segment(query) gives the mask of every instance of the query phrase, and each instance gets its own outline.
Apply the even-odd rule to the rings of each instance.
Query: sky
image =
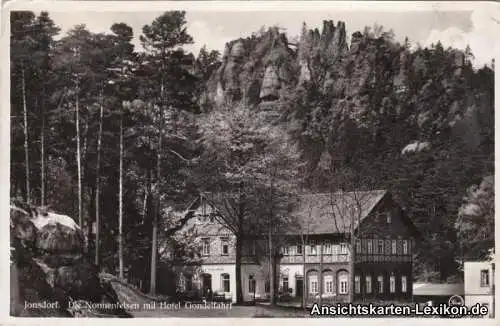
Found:
[[[323,20],[345,21],[348,37],[357,31],[362,31],[365,26],[382,25],[386,29],[393,29],[397,40],[402,41],[406,36],[414,44],[429,45],[439,40],[445,47],[450,46],[463,49],[469,44],[475,57],[474,65],[479,66],[490,64],[494,53],[498,53],[499,47],[496,40],[500,34],[500,8],[497,14],[498,22],[493,21],[492,13],[481,9],[473,11],[408,11],[404,12],[350,11],[278,11],[187,11],[188,31],[196,42],[188,47],[196,54],[201,46],[206,45],[208,49],[214,49],[223,52],[226,42],[241,37],[249,36],[264,26],[279,25],[290,36],[298,36],[303,21],[311,28],[321,28]],[[48,12],[58,26],[65,32],[76,24],[85,24],[91,32],[108,32],[111,25],[116,22],[125,22],[134,29],[134,43],[137,49],[141,48],[138,38],[144,25],[151,23],[162,12],[121,12],[111,11],[75,12],[71,14],[64,12]]]

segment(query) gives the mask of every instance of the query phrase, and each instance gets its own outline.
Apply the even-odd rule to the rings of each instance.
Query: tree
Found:
[[[361,221],[368,207],[374,196],[370,190],[373,186],[370,181],[363,176],[365,172],[351,169],[344,169],[340,170],[331,170],[328,180],[331,180],[328,204],[329,208],[327,211],[333,222],[334,230],[344,235],[346,240],[350,241],[349,250],[349,302],[354,302],[355,278],[356,244],[363,232],[360,227]]]
[[[475,185],[469,188],[460,209],[455,225],[461,249],[461,260],[478,260],[487,259],[490,253],[490,249],[494,249],[494,176],[485,176],[479,186]]]
[[[158,219],[161,213],[161,198],[160,185],[164,177],[161,172],[163,149],[164,117],[166,113],[174,108],[185,109],[191,105],[192,97],[190,92],[184,92],[190,80],[190,74],[186,73],[185,65],[188,58],[182,50],[182,46],[193,42],[192,37],[187,33],[185,11],[171,11],[165,13],[154,20],[151,25],[144,25],[140,40],[147,52],[147,58],[149,62],[149,76],[155,83],[152,88],[150,94],[154,99],[154,105],[158,111],[157,126],[159,133],[156,154],[156,177],[157,181],[156,192],[156,210],[153,221],[150,291],[153,295],[156,291],[156,269],[158,252],[157,247]]]
[[[49,103],[47,83],[48,85],[54,78],[52,71],[52,57],[51,55],[55,45],[54,37],[61,31],[54,23],[47,12],[41,12],[36,21],[35,26],[38,31],[37,36],[37,41],[38,45],[37,50],[33,55],[38,71],[37,75],[39,82],[38,92],[39,100],[41,125],[40,132],[40,205],[45,207],[46,199],[46,150],[45,146],[47,130],[47,106]]]
[[[263,225],[255,225],[254,230],[263,234],[267,233],[269,248],[270,282],[270,294],[272,306],[276,303],[278,291],[277,267],[280,256],[280,249],[287,244],[284,231],[292,221],[289,216],[295,206],[297,199],[298,186],[300,183],[300,167],[298,151],[289,138],[281,128],[275,127],[277,134],[271,137],[266,153],[259,165],[255,167],[255,179],[257,191],[257,208],[261,208],[260,216],[267,217],[267,221],[262,221]],[[276,142],[278,138],[282,142]],[[255,222],[260,223],[257,219]]]
[[[30,76],[30,72],[33,68],[30,65],[29,57],[31,52],[36,48],[35,29],[36,29],[35,16],[33,12],[23,11],[11,13],[11,45],[12,51],[11,60],[13,73],[18,73],[20,77],[17,77],[21,91],[21,97],[23,120],[24,150],[25,194],[26,202],[31,203],[30,171],[29,147],[28,116],[28,98],[27,81]]]
[[[268,234],[270,221],[277,222],[278,217],[282,217],[286,203],[277,190],[278,186],[285,190],[286,181],[282,181],[278,173],[290,173],[287,169],[280,171],[278,167],[280,158],[291,156],[285,155],[286,151],[282,152],[278,145],[283,139],[279,129],[269,124],[264,116],[256,112],[251,108],[241,104],[216,107],[213,111],[202,116],[199,122],[205,149],[202,158],[204,164],[199,170],[200,180],[199,185],[204,191],[207,198],[219,211],[222,224],[234,233],[236,240],[236,299],[239,304],[243,301],[241,278],[241,263],[243,243],[249,235],[257,233],[263,235]],[[265,203],[270,198],[271,202]]]
[[[123,220],[123,174],[124,166],[123,162],[124,158],[124,118],[125,110],[130,110],[133,90],[131,86],[134,66],[134,55],[133,51],[134,47],[131,43],[133,36],[132,28],[122,22],[111,25],[111,29],[114,34],[112,40],[115,49],[114,58],[109,69],[114,72],[115,78],[109,81],[116,85],[115,91],[118,98],[118,104],[120,106],[119,115],[119,189],[118,193],[119,207],[118,222],[119,220],[118,239],[119,275],[122,280],[124,277]]]

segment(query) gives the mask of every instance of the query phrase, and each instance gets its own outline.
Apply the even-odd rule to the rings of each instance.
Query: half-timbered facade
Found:
[[[349,300],[349,292],[354,291],[354,301],[409,300],[412,295],[412,254],[416,229],[387,191],[359,191],[328,194],[314,194],[302,196],[292,215],[294,222],[285,233],[279,263],[278,281],[280,291],[298,299],[305,295],[308,301],[318,301],[320,296],[323,301],[345,302]],[[197,274],[188,276],[191,284],[204,293],[209,289],[213,292],[224,293],[228,299],[236,300],[235,259],[235,236],[217,219],[217,209],[204,204],[198,209],[191,223],[196,224],[202,259],[202,263]],[[266,298],[269,294],[270,280],[270,268],[266,253],[259,255],[259,250],[266,241],[266,237],[254,236],[257,240],[246,242],[243,249],[242,270],[242,284],[244,300]],[[354,261],[354,285],[352,290],[350,275],[352,258]],[[350,238],[354,233],[355,247],[353,252]]]
[[[320,296],[327,301],[348,301],[350,290],[354,291],[354,300],[409,300],[412,294],[412,253],[414,242],[415,229],[402,210],[393,200],[387,191],[359,191],[328,194],[316,194],[303,196],[300,205],[295,213],[300,224],[288,237],[289,245],[284,247],[282,251],[283,257],[280,261],[280,283],[284,291],[288,291],[294,296],[306,295],[308,299],[318,300]],[[350,285],[350,260],[354,258],[354,289]],[[354,255],[351,246],[350,234],[354,234],[355,242]]]

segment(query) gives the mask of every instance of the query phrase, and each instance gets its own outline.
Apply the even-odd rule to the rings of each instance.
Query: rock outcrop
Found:
[[[477,113],[487,106],[487,96],[480,97],[466,83],[470,84],[473,73],[462,50],[446,49],[438,44],[430,48],[411,50],[407,41],[401,45],[393,39],[390,32],[377,28],[353,32],[348,45],[346,27],[343,22],[324,21],[321,30],[303,28],[299,41],[290,42],[278,28],[271,28],[266,32],[247,38],[238,39],[227,44],[220,67],[211,77],[202,98],[207,107],[227,103],[242,102],[252,109],[260,112],[272,121],[281,121],[285,118],[296,136],[307,142],[316,142],[320,148],[327,148],[341,132],[358,127],[355,133],[370,135],[365,137],[381,143],[394,135],[386,129],[388,121],[394,126],[412,131],[401,145],[416,139],[422,142],[430,142],[449,132],[461,134],[472,118],[465,113],[470,108]],[[318,150],[313,161],[319,162],[322,152]]]
[[[100,281],[98,267],[92,264],[84,252],[84,237],[81,229],[69,216],[58,214],[20,203],[11,206],[10,213],[11,235],[11,316],[48,316],[69,317],[75,315],[75,309],[71,307],[71,303],[80,300],[89,303],[103,302],[116,303],[116,294],[110,292],[110,287]],[[107,316],[115,315],[128,316],[122,309],[111,308],[99,312]]]

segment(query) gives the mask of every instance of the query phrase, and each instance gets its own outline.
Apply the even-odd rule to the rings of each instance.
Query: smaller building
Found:
[[[464,262],[465,305],[470,307],[478,303],[487,306],[489,310],[489,317],[494,317],[495,303],[495,299],[494,295],[495,291],[494,277],[495,267],[495,263],[490,261],[480,261],[476,262]]]
[[[464,283],[413,283],[413,301],[416,303],[428,303],[432,302],[432,305],[443,304],[447,304],[452,296],[459,296],[464,298]]]

